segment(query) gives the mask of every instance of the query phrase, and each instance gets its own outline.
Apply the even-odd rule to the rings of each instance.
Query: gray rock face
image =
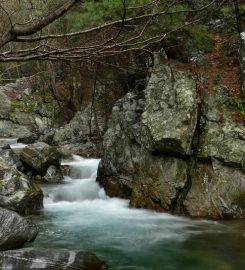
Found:
[[[99,166],[97,180],[106,190],[108,195],[113,196],[117,196],[125,198],[130,198],[133,184],[133,176],[135,173],[133,161],[141,158],[139,143],[141,138],[140,137],[141,132],[140,127],[140,122],[141,116],[144,106],[144,99],[132,93],[128,93],[126,96],[118,101],[113,108],[113,110],[109,124],[109,128],[104,137],[103,144],[104,153],[103,158]]]
[[[135,164],[135,171],[132,195],[130,205],[137,208],[148,208],[161,211],[166,210],[164,211],[172,212],[178,207],[177,202],[180,191],[184,190],[184,189],[188,183],[187,163],[185,161],[176,158],[163,156],[163,157],[148,155],[144,154],[141,158],[141,162],[139,164]]]
[[[99,158],[101,155],[101,144],[96,144],[89,142],[82,144],[81,143],[67,144],[63,144],[58,147],[58,151],[63,158],[70,158],[73,154],[83,156],[81,157],[90,158]]]
[[[25,175],[20,172],[12,166],[8,165],[3,158],[0,157],[0,206],[8,209],[13,210],[21,214],[28,214],[34,211],[41,209],[43,205],[43,194],[40,188],[34,183],[28,180]]]
[[[0,255],[0,269],[23,270],[27,270],[32,269],[39,270],[43,269],[48,270],[71,270],[75,269],[90,270],[104,270],[108,269],[106,263],[102,261],[92,253],[88,252],[80,251],[56,250],[46,249],[30,249],[25,249],[9,251],[1,252]]]
[[[0,148],[0,157],[2,157],[7,164],[14,167],[15,168],[19,170],[21,170],[23,166],[22,162],[20,160],[19,156],[14,153],[12,149],[11,149],[9,145],[3,146],[5,147]]]
[[[197,127],[197,107],[195,93],[196,89],[194,79],[185,72],[180,72],[163,65],[157,65],[154,69],[144,95],[129,93],[115,104],[110,120],[108,129],[104,136],[103,147],[104,151],[98,172],[97,180],[105,189],[108,196],[128,198],[132,207],[147,208],[198,217],[219,218],[245,218],[245,194],[244,190],[245,164],[245,130],[244,126],[234,121],[231,110],[227,104],[228,97],[223,89],[211,95],[205,94],[202,98],[201,111],[199,116],[200,120]]]
[[[184,203],[187,211],[191,216],[198,217],[214,218],[218,219],[223,218],[245,218],[245,176],[240,169],[226,166],[214,159],[212,162],[205,162],[199,163],[192,168],[191,172],[192,186],[188,194]]]
[[[0,132],[1,136],[20,138],[27,138],[31,136],[33,131],[43,132],[45,129],[50,127],[52,123],[51,119],[52,113],[46,109],[45,104],[39,104],[31,94],[32,90],[31,89],[30,80],[23,78],[13,83],[9,83],[4,86],[0,86]]]
[[[24,163],[31,167],[34,171],[42,176],[46,174],[48,168],[52,165],[59,167],[59,155],[55,148],[46,144],[42,142],[39,142],[34,144],[26,146],[21,152],[20,154],[20,158],[23,162]]]
[[[232,112],[225,103],[229,97],[221,90],[215,94],[209,95],[206,94],[203,99],[202,106],[202,133],[200,139],[198,156],[201,158],[216,158],[226,163],[226,164],[238,167],[241,167],[242,161],[245,157],[245,127],[238,123],[235,123],[232,118]]]
[[[25,242],[32,242],[36,237],[38,233],[38,229],[37,226],[28,219],[24,218],[20,216],[16,213],[12,211],[10,211],[6,209],[0,208],[0,251],[14,249],[21,247]],[[0,268],[3,269],[9,269],[7,268]]]
[[[197,110],[195,88],[195,82],[191,75],[185,72],[179,71],[172,67],[164,65],[157,65],[153,71],[149,82],[145,91],[146,93],[146,103],[142,118],[143,129],[142,140],[144,146],[151,151],[158,151],[164,153],[168,153],[180,155],[187,155],[191,154],[191,146],[194,132],[196,127],[197,117]]]
[[[97,122],[97,124],[95,120],[94,113],[91,120],[91,115],[90,107],[85,107],[84,109],[76,113],[76,114],[72,120],[66,125],[65,126],[60,128],[55,131],[53,139],[53,143],[58,145],[65,144],[83,143],[87,141],[90,134],[90,130],[89,126],[90,120],[91,122],[91,135],[96,137],[98,135],[96,126],[98,125],[100,132],[103,132],[104,128],[104,118],[98,112],[96,116]]]
[[[3,91],[3,90],[2,88],[2,92],[0,88],[0,118],[2,118],[6,117],[11,110],[11,102],[9,98],[7,97]]]
[[[195,98],[195,87],[193,78],[182,72],[178,72],[173,79],[171,67],[158,65],[154,70],[144,94],[138,94],[129,93],[117,102],[114,106],[109,124],[109,128],[105,134],[103,143],[104,153],[101,163],[99,167],[97,180],[105,189],[108,195],[113,197],[117,196],[131,199],[130,206],[149,208],[164,211],[172,211],[177,207],[180,191],[185,190],[188,183],[187,168],[187,163],[179,158],[165,156],[170,152],[180,156],[188,156],[191,152],[191,144],[196,125],[197,113]],[[161,153],[160,155],[152,153],[154,152]]]
[[[1,136],[5,137],[22,138],[29,137],[33,135],[29,127],[20,125],[7,120],[0,120],[0,132]]]

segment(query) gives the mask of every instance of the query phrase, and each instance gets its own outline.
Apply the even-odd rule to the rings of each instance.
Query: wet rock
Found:
[[[136,208],[144,208],[156,210],[161,211],[166,211],[170,212],[174,211],[177,206],[179,198],[179,194],[186,186],[188,182],[188,174],[187,163],[183,160],[171,157],[163,156],[158,156],[144,155],[141,159],[139,163],[135,163],[135,172],[133,186],[133,190],[130,205]]]
[[[26,146],[21,152],[20,154],[20,158],[22,161],[24,163],[34,170],[38,175],[39,173],[42,177],[43,176],[45,175],[49,166],[53,165],[59,167],[59,155],[55,148],[46,144],[42,142],[39,142],[34,144]]]
[[[197,113],[195,80],[193,78],[189,73],[177,70],[173,67],[165,65],[157,65],[153,70],[148,84],[145,91],[146,92],[145,101],[146,102],[144,111],[142,115],[142,122],[143,126],[142,131],[142,142],[149,151],[158,151],[164,153],[169,153],[182,156],[190,155],[192,151],[191,147],[197,121]]]
[[[61,165],[61,171],[63,176],[69,176],[70,174],[70,166],[66,165]]]
[[[194,165],[191,171],[191,177],[192,185],[184,203],[187,211],[192,217],[202,217],[219,219],[222,218],[245,218],[245,176],[240,169],[231,167],[225,166],[220,162],[213,159],[213,162],[202,162]]]
[[[43,269],[48,270],[64,270],[80,269],[87,270],[104,270],[108,269],[106,263],[100,260],[97,256],[90,252],[80,251],[57,250],[47,249],[35,249],[30,248],[26,249],[0,252],[0,269],[24,270],[33,269],[39,270]]]
[[[24,170],[22,162],[20,160],[19,156],[13,152],[9,145],[5,145],[5,146],[0,148],[0,157],[2,157],[8,165],[12,166],[17,169],[21,171],[22,171],[23,168]]]
[[[27,178],[27,177],[12,166],[8,165],[3,158],[0,157],[0,206],[8,209],[13,210],[21,214],[28,214],[34,211],[41,209],[43,206],[43,194],[40,188],[34,183]]]
[[[36,237],[38,233],[38,229],[37,227],[30,219],[24,218],[20,216],[16,213],[0,207],[0,251],[20,248],[24,243],[28,242],[32,242]],[[0,268],[3,269],[9,269],[7,268]]]
[[[44,181],[50,183],[60,183],[63,179],[63,175],[61,169],[53,165],[51,165],[47,170],[47,171],[44,177],[43,178]]]
[[[81,156],[85,158],[99,158],[101,155],[101,144],[99,143],[96,144],[91,142],[86,142],[88,143],[79,143],[60,145],[57,150],[64,159],[68,159],[72,157],[72,155],[77,155]]]
[[[20,143],[27,144],[31,144],[35,143],[38,139],[38,137],[39,139],[38,134],[36,134],[32,133],[30,136],[20,137],[19,135],[17,142]]]

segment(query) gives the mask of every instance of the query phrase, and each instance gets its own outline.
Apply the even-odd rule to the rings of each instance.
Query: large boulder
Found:
[[[131,207],[145,208],[187,215],[194,217],[223,218],[245,218],[245,206],[244,202],[245,194],[244,184],[245,174],[245,127],[234,120],[234,113],[227,103],[229,97],[224,88],[214,91],[203,91],[200,114],[197,116],[196,86],[194,80],[190,74],[167,65],[157,64],[153,69],[149,82],[144,92],[136,93],[129,93],[115,103],[108,125],[108,129],[104,136],[103,145],[104,152],[98,170],[97,180],[104,188],[107,194],[112,197],[121,197],[129,199]]]
[[[134,174],[133,190],[130,205],[137,208],[144,208],[162,211],[169,211],[167,212],[179,211],[181,206],[181,194],[187,187],[189,183],[188,178],[188,169],[187,162],[181,159],[175,158],[173,157],[148,155],[142,154],[138,164],[134,162],[135,169]]]
[[[213,159],[212,162],[207,161],[205,162],[200,162],[192,167],[191,172],[191,179],[192,185],[190,190],[187,195],[184,205],[188,214],[194,217],[200,217],[220,219],[221,218],[245,218],[245,176],[240,169],[232,167],[224,166],[220,161]]]
[[[34,211],[41,209],[43,206],[43,194],[40,188],[36,184],[31,181],[22,173],[13,167],[7,164],[4,159],[0,157],[0,206],[8,209],[13,210],[21,214],[28,214]]]
[[[38,229],[37,227],[30,219],[24,218],[20,216],[16,213],[0,207],[0,251],[14,249],[21,247],[24,243],[28,242],[32,242],[36,237],[38,233]],[[8,269],[6,268],[0,268],[3,269]]]
[[[176,71],[174,68],[163,65],[157,65],[154,69],[147,87],[143,93],[128,93],[114,105],[108,126],[110,126],[104,136],[103,145],[104,152],[103,157],[99,166],[97,180],[105,189],[107,194],[112,197],[116,196],[131,199],[131,206],[136,207],[145,207],[159,210],[172,211],[176,208],[182,198],[179,194],[185,190],[188,184],[187,169],[187,162],[178,158],[184,156],[188,156],[192,153],[192,142],[197,120],[197,109],[195,93],[196,90],[194,80],[189,73]],[[169,157],[168,153],[174,154],[176,157]],[[173,79],[173,71],[175,75]]]
[[[55,131],[53,139],[53,143],[59,145],[66,144],[83,143],[87,142],[90,135],[95,138],[98,137],[99,133],[103,133],[105,124],[104,115],[98,111],[96,113],[96,118],[93,112],[91,117],[91,110],[90,105],[77,112],[73,119],[67,124],[63,127],[60,128]],[[89,129],[91,124],[91,130]]]
[[[8,165],[12,166],[17,169],[20,170],[24,169],[23,168],[23,165],[21,161],[20,160],[19,156],[13,152],[13,151],[9,145],[4,145],[6,146],[0,147],[0,157],[2,157]]]
[[[30,128],[30,127],[17,124],[12,122],[8,120],[0,120],[0,132],[1,136],[7,137],[20,138],[30,137],[33,134]]]
[[[198,157],[204,159],[216,158],[224,162],[228,165],[237,167],[241,167],[243,160],[245,157],[245,127],[241,124],[234,121],[233,116],[234,111],[227,105],[227,101],[229,100],[229,96],[224,89],[221,88],[215,93],[210,94],[206,93],[203,97],[202,105],[201,130],[202,132],[200,138],[198,150]]]
[[[134,170],[133,160],[136,160],[142,156],[140,153],[140,127],[141,129],[140,121],[144,106],[144,100],[143,96],[132,93],[128,93],[114,105],[109,123],[108,124],[109,128],[104,136],[103,145],[104,152],[103,157],[99,166],[97,180],[105,189],[108,195],[112,197],[116,196],[124,198],[131,198]]]
[[[30,248],[26,249],[0,252],[0,269],[23,270],[27,270],[32,269],[39,270],[43,269],[48,270],[71,270],[75,269],[90,270],[104,270],[108,269],[106,263],[100,260],[97,256],[90,252],[78,251],[59,250],[45,249],[34,249]]]
[[[71,158],[73,154],[74,155],[78,155],[81,156],[85,158],[100,158],[101,156],[101,143],[96,143],[89,142],[85,143],[77,143],[67,144],[63,144],[58,147],[58,150],[63,159]]]
[[[144,111],[142,115],[142,122],[143,126],[142,133],[142,142],[147,149],[164,153],[168,153],[183,156],[192,154],[192,143],[197,121],[197,115],[196,92],[195,81],[191,74],[191,73],[180,71],[171,66],[159,64],[155,66],[152,72],[149,82],[145,91],[145,100],[146,102]]]
[[[44,181],[50,183],[60,183],[63,179],[63,174],[61,168],[57,167],[53,165],[51,165],[47,170],[47,171],[44,177],[43,178]]]
[[[55,148],[47,144],[42,142],[37,143],[26,146],[20,153],[20,158],[23,162],[25,164],[29,166],[35,173],[40,175],[43,176],[45,175],[49,166],[53,165],[59,167],[59,155]]]

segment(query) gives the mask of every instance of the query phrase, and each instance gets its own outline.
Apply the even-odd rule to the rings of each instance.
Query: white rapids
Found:
[[[111,235],[111,239],[116,243],[126,241],[129,250],[131,248],[141,247],[143,241],[145,245],[150,245],[156,242],[159,242],[165,239],[174,239],[174,241],[183,241],[191,234],[199,234],[198,228],[204,224],[216,224],[216,222],[204,221],[194,221],[189,219],[168,214],[158,213],[146,210],[129,208],[129,201],[117,198],[110,198],[106,196],[104,189],[100,187],[96,181],[97,171],[100,159],[87,159],[74,155],[72,161],[64,161],[61,165],[66,165],[70,167],[70,176],[65,178],[63,184],[59,185],[46,185],[42,187],[46,196],[44,202],[45,211],[56,215],[55,222],[63,221],[61,227],[69,231],[72,227],[86,230],[90,229],[99,232],[104,232],[98,237],[105,237],[105,235]],[[195,227],[195,231],[191,229]]]
[[[141,209],[130,209],[128,200],[107,197],[104,190],[96,183],[97,170],[100,159],[86,159],[74,155],[72,161],[63,161],[62,165],[70,167],[70,173],[61,184],[49,184],[41,186],[45,194],[44,205],[44,210],[34,218],[40,229],[37,239],[30,245],[34,247],[53,248],[63,248],[73,250],[89,250],[94,252],[101,258],[105,260],[111,265],[113,270],[148,270],[179,269],[186,270],[219,269],[234,269],[229,267],[237,264],[245,269],[242,253],[245,249],[244,231],[240,224],[222,224],[214,221],[200,220],[193,220],[164,213],[158,213]],[[12,149],[23,148],[23,146],[12,142]],[[224,250],[224,241],[229,243],[229,248]]]

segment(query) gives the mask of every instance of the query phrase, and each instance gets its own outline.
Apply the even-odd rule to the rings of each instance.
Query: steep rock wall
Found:
[[[214,93],[202,93],[202,101],[199,110],[197,104],[195,80],[190,73],[181,71],[171,66],[158,64],[154,67],[147,86],[144,92],[137,93],[129,93],[115,104],[109,124],[109,128],[104,137],[104,154],[100,164],[97,179],[104,188],[109,196],[116,196],[130,199],[130,203],[132,207],[152,209],[197,217],[220,218],[245,218],[245,179],[244,170],[245,148],[245,127],[233,120],[233,114],[226,102],[228,94],[222,86]]]

